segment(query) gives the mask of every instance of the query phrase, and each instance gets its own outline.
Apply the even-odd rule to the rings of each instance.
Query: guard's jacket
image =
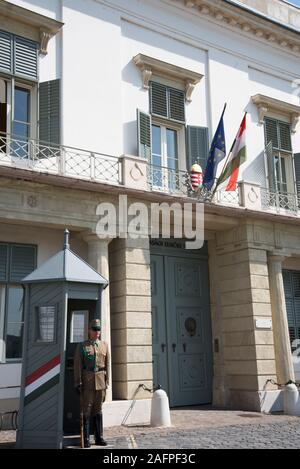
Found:
[[[109,360],[110,360],[107,342],[96,340],[96,341],[88,340],[77,346],[74,359],[74,386],[82,385],[84,390],[105,390],[109,383]]]

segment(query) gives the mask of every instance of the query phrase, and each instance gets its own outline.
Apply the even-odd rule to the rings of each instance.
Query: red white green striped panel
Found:
[[[52,359],[48,362],[26,377],[25,384],[25,398],[24,402],[25,406],[46,392],[54,386],[59,383],[60,369],[60,355],[58,355]]]

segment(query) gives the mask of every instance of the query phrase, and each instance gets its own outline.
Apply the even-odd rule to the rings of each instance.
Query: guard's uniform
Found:
[[[94,342],[91,340],[87,340],[77,346],[74,362],[74,381],[75,387],[82,386],[83,392],[82,398],[83,412],[84,416],[87,417],[94,416],[102,411],[102,403],[105,401],[106,389],[109,384],[109,355],[108,346],[106,342],[98,340]]]

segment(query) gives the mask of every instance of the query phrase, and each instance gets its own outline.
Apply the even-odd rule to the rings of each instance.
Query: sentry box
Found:
[[[64,248],[23,280],[25,291],[23,359],[19,419],[17,438],[17,448],[63,448],[64,435],[80,434],[80,410],[79,399],[73,384],[74,353],[77,343],[87,339],[89,321],[96,318],[101,319],[101,297],[103,289],[108,285],[108,281],[104,278],[89,265],[69,249],[69,231],[65,230]]]

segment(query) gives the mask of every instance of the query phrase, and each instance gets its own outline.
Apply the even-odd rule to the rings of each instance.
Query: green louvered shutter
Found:
[[[280,147],[279,148],[284,151],[290,152],[292,151],[291,132],[291,128],[290,124],[282,122],[278,122],[278,127],[280,143]]]
[[[269,190],[274,191],[276,191],[275,167],[275,163],[273,153],[273,148],[272,141],[270,141],[267,145],[265,151],[266,155],[268,172],[268,176]]]
[[[187,170],[189,170],[196,161],[201,167],[204,173],[206,167],[209,151],[209,135],[208,128],[204,127],[188,126],[186,131],[187,135]]]
[[[3,244],[0,244],[0,282],[3,281],[1,282],[7,281],[8,271],[8,249],[7,245]]]
[[[10,282],[20,282],[23,278],[31,273],[36,267],[36,247],[34,246],[10,245],[11,252],[10,261]]]
[[[28,78],[32,79],[37,80],[38,76],[38,44],[35,42],[19,36],[15,36],[14,49],[14,60],[15,74]]]
[[[279,149],[279,141],[278,134],[277,121],[273,119],[266,118],[265,121],[265,135],[266,145],[268,145],[271,141],[272,143],[273,148]]]
[[[297,192],[299,195],[300,197],[300,153],[296,153],[298,154],[294,154],[294,158],[295,176]]]
[[[137,109],[137,117],[138,139],[138,152],[139,156],[145,158],[150,162],[151,160],[151,116],[148,114]]]
[[[13,36],[7,32],[1,31],[0,32],[0,70],[9,73],[13,73]]]
[[[50,142],[52,144],[60,144],[60,79],[44,82],[39,84],[39,139],[46,142]]]
[[[185,122],[185,93],[182,91],[170,88],[168,96],[169,96],[169,118],[180,122]]]
[[[296,271],[283,270],[283,277],[285,296],[287,315],[289,332],[291,345],[296,340],[300,341],[300,272]],[[293,350],[297,348],[297,344],[294,343]]]
[[[285,295],[286,308],[288,323],[289,333],[291,345],[294,340],[295,340],[296,336],[296,331],[295,327],[294,314],[293,295],[292,286],[292,274],[290,271],[284,270],[282,271],[284,287]]]
[[[150,110],[151,114],[163,117],[168,118],[168,98],[167,87],[161,83],[151,82],[150,87]]]

